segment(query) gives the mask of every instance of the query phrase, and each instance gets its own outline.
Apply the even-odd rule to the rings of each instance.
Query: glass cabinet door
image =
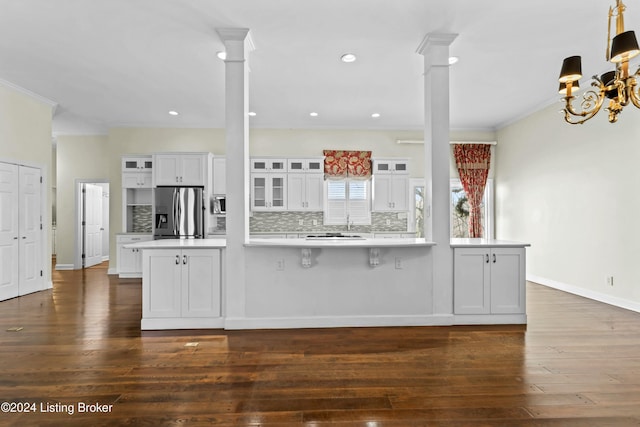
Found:
[[[279,208],[284,208],[284,199],[285,201],[284,194],[285,194],[284,177],[272,177],[271,181],[272,185],[272,206]]]
[[[254,177],[252,183],[253,181],[253,206],[260,208],[266,208],[266,177]]]

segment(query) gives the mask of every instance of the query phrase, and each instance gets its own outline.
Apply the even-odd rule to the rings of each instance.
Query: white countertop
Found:
[[[128,244],[124,245],[125,248],[150,249],[201,249],[222,248],[226,248],[226,239],[216,238],[211,239],[169,239],[153,240]]]
[[[353,239],[342,239],[338,238],[332,239],[307,239],[303,238],[283,239],[265,239],[255,238],[250,240],[245,246],[256,247],[282,247],[305,248],[367,248],[390,247],[424,247],[435,246],[434,242],[428,241],[422,238],[375,238]]]
[[[462,248],[466,247],[470,248],[479,247],[527,247],[531,244],[522,242],[503,240],[490,239],[476,238],[452,238],[449,245],[453,248]]]

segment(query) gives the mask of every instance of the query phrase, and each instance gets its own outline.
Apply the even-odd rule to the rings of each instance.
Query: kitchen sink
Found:
[[[324,233],[322,234],[307,235],[306,238],[308,240],[364,240],[365,238],[359,235],[350,234],[334,233]]]

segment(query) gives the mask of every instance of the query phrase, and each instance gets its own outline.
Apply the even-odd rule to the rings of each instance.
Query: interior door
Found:
[[[18,166],[5,163],[0,163],[0,300],[3,300],[15,297],[19,295],[19,240],[20,236],[18,214],[19,199],[18,194]]]
[[[84,214],[85,220],[84,235],[84,252],[85,256],[84,267],[89,267],[102,263],[102,187],[92,184],[84,184],[85,188],[84,197]]]
[[[36,168],[20,166],[19,171],[19,183],[20,192],[19,199],[20,223],[19,227],[20,231],[20,273],[19,294],[22,295],[37,291],[42,289],[42,257],[41,246],[42,242],[41,193],[41,170]]]

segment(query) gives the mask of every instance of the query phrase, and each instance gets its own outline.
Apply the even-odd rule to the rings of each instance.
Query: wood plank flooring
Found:
[[[528,326],[355,328],[254,331],[140,331],[141,281],[107,276],[105,264],[82,271],[54,271],[54,289],[0,303],[0,400],[19,412],[0,412],[0,426],[296,426],[317,427],[360,426],[365,427],[400,426],[521,426],[596,427],[640,426],[640,315],[529,283],[527,288],[529,322]]]

